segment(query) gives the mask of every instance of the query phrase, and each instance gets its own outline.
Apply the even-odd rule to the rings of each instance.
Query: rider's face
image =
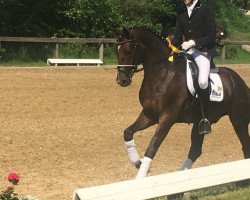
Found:
[[[184,4],[188,6],[191,6],[193,4],[194,0],[183,0]]]

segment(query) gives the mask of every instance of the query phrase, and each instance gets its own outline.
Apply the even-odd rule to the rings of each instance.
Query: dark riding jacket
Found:
[[[203,52],[207,52],[209,56],[213,57],[217,55],[217,53],[215,49],[214,50],[215,45],[216,33],[216,28],[214,16],[210,8],[206,5],[198,1],[195,6],[190,17],[189,18],[187,10],[183,13],[177,16],[174,38],[172,40],[172,44],[178,47],[179,46],[181,45],[183,41],[183,36],[186,42],[187,41],[191,39],[195,41],[196,45],[197,46],[194,47]]]

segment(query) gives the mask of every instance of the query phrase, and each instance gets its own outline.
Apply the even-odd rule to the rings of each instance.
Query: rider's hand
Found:
[[[193,40],[188,40],[190,41],[183,42],[182,46],[181,44],[183,50],[187,50],[190,49],[190,48],[195,46],[195,41]]]

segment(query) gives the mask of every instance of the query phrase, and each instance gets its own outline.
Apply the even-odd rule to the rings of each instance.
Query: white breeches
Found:
[[[199,50],[192,48],[190,49],[189,49],[187,53],[192,56],[192,57],[195,61],[198,66],[199,70],[199,74],[198,81],[199,87],[202,89],[206,89],[208,86],[208,79],[210,71],[210,62],[211,58],[208,58],[210,57],[204,55],[204,52],[200,52]]]

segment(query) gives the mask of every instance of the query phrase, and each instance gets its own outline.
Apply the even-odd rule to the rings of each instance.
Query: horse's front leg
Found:
[[[150,166],[151,162],[156,154],[156,153],[162,142],[168,133],[173,124],[168,116],[165,116],[160,119],[155,133],[146,151],[141,165],[137,174],[136,178],[142,178],[147,176]]]
[[[129,158],[131,162],[138,170],[141,164],[140,158],[136,148],[135,141],[134,143],[133,137],[134,133],[138,131],[143,130],[157,123],[145,116],[145,115],[142,111],[134,123],[126,129],[125,128],[124,135],[125,144],[128,154]]]

